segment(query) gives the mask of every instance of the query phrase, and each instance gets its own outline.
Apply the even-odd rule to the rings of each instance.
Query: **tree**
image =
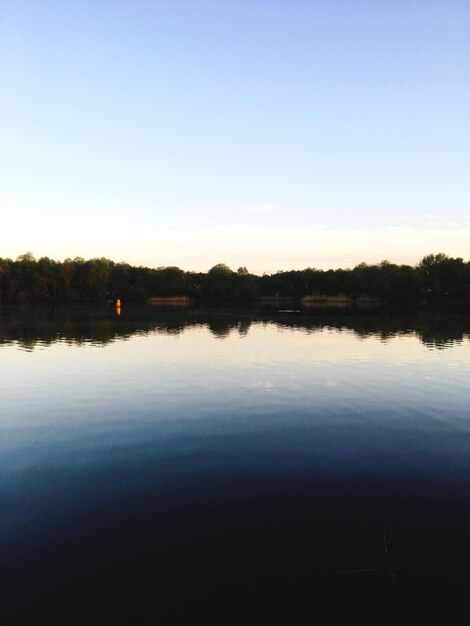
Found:
[[[211,268],[207,274],[206,289],[206,294],[209,299],[213,299],[226,300],[230,298],[232,294],[232,286],[234,283],[234,278],[238,275],[230,269],[225,263],[219,263]]]
[[[424,257],[417,266],[424,276],[425,289],[429,292],[436,295],[446,295],[449,291],[454,290],[465,283],[466,279],[466,267],[462,257],[452,258],[443,253],[431,254]]]

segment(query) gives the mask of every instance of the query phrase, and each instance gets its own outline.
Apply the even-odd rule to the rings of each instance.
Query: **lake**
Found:
[[[0,548],[6,624],[99,624],[112,617],[112,623],[143,624],[190,623],[198,617],[219,624],[311,623],[314,618],[365,610],[382,624],[387,616],[464,615],[470,574],[470,314],[458,312],[360,314],[267,309],[161,309],[123,306],[119,316],[113,307],[65,307],[55,310],[6,307],[0,310]]]

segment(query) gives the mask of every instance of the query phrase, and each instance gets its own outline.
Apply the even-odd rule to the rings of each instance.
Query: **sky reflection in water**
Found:
[[[301,578],[318,571],[370,568],[429,576],[431,561],[458,573],[465,563],[469,545],[470,427],[469,414],[470,344],[465,319],[324,318],[266,315],[236,316],[225,311],[122,315],[117,323],[112,311],[98,315],[52,316],[22,325],[3,315],[0,353],[1,435],[0,439],[2,556],[12,599],[25,584],[42,589],[40,604],[46,611],[48,594],[61,580],[64,602],[72,602],[73,579],[94,579],[93,590],[115,575],[114,558],[119,558],[120,582],[149,577],[149,557],[154,555],[150,574],[169,590],[168,576],[208,579],[246,580],[246,570],[256,572],[258,583],[277,567],[279,576],[293,566]]]

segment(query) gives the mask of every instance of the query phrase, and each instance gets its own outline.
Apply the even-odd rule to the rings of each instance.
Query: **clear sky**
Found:
[[[0,0],[0,256],[14,257],[27,251],[56,258],[102,256],[151,266],[178,265],[185,269],[205,270],[220,261],[259,273],[288,268],[351,266],[361,261],[415,262],[425,253],[442,251],[470,259],[470,1],[449,0],[161,0]]]

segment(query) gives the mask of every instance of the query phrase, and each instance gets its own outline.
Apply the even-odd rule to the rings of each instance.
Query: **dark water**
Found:
[[[273,624],[323,623],[357,615],[382,623],[391,617],[402,621],[437,614],[446,620],[465,617],[470,576],[470,314],[351,316],[223,310],[168,311],[124,308],[119,318],[113,309],[3,310],[0,316],[0,522],[3,610],[6,624],[174,623]]]

